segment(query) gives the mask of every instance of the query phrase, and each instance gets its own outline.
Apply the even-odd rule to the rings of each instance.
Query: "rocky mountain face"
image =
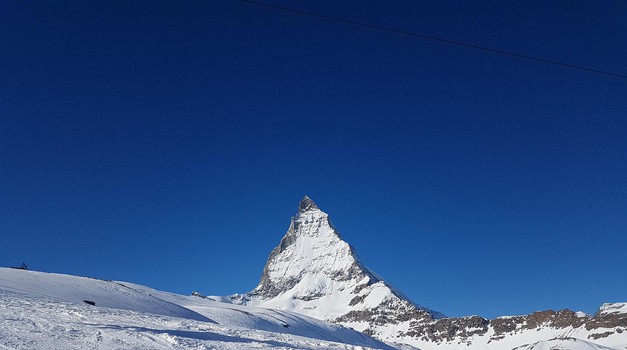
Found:
[[[556,338],[577,338],[620,349],[627,349],[627,304],[605,304],[594,316],[568,310],[554,311],[543,311],[521,316],[502,317],[490,320],[477,316],[457,318],[447,318],[440,313],[415,304],[384,280],[363,265],[352,247],[343,240],[325,212],[321,211],[309,197],[305,196],[299,204],[298,212],[292,219],[288,230],[278,246],[270,254],[257,287],[249,293],[232,295],[228,297],[233,303],[294,311],[321,319],[342,324],[370,335],[383,341],[408,344],[424,349],[465,349],[469,346],[484,349],[510,349]]]

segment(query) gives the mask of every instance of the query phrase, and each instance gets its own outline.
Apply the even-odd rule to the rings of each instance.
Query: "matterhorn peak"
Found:
[[[311,198],[306,195],[301,199],[301,200],[298,207],[298,212],[301,213],[313,210],[319,210],[318,206],[317,206]]]
[[[327,213],[323,212],[307,195],[299,203],[298,212],[291,220],[289,228],[279,243],[270,254],[257,287],[252,291],[244,295],[235,295],[231,297],[233,302],[279,309],[291,310],[321,319],[340,323],[382,338],[385,327],[381,323],[381,319],[389,319],[390,324],[413,321],[430,322],[441,315],[418,306],[410,301],[388,283],[372,272],[361,263],[352,247],[342,239],[338,231],[332,224]]]

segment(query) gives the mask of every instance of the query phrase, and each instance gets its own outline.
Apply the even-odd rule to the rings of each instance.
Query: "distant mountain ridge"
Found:
[[[234,303],[293,311],[350,327],[384,341],[408,344],[425,349],[465,349],[470,346],[485,349],[501,349],[532,344],[527,349],[538,349],[550,339],[564,339],[565,343],[571,344],[570,338],[580,338],[599,348],[606,346],[627,349],[627,303],[606,304],[593,316],[568,310],[555,311],[549,310],[522,316],[502,317],[491,320],[478,316],[447,318],[440,313],[414,303],[366,267],[359,259],[353,248],[343,240],[329,217],[306,195],[299,203],[298,211],[291,221],[287,232],[270,254],[257,287],[250,292],[243,294],[235,294],[228,297]]]

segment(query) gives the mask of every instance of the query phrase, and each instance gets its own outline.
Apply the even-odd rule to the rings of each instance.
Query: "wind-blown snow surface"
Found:
[[[355,331],[333,324],[288,312],[226,304],[218,301],[163,292],[130,283],[107,281],[84,277],[0,268],[0,349],[226,349],[393,349],[388,346]],[[87,304],[83,300],[95,302],[95,306]]]

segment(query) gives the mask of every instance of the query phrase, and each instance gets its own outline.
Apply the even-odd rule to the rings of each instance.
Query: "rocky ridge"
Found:
[[[558,311],[549,310],[543,311],[538,311],[528,315],[500,317],[491,320],[478,316],[474,316],[458,318],[446,318],[427,323],[418,320],[412,322],[409,331],[397,334],[399,338],[409,338],[437,344],[456,342],[472,344],[472,337],[486,337],[488,343],[500,340],[516,334],[522,334],[527,331],[543,329],[554,329],[556,337],[566,336],[567,331],[574,333],[586,333],[585,338],[594,341],[614,335],[620,335],[627,331],[627,312],[606,313],[603,308],[611,307],[618,308],[626,304],[620,303],[606,304],[594,315],[590,315],[565,309]]]

